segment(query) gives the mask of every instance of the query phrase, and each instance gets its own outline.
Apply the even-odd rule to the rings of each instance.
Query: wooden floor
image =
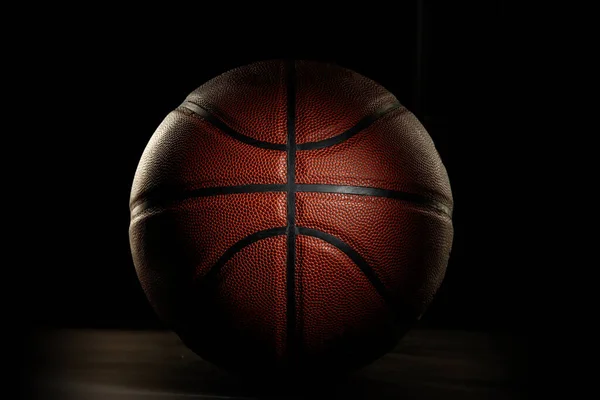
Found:
[[[183,346],[174,334],[167,332],[92,331],[48,331],[37,340],[39,348],[35,353],[33,389],[38,398],[59,399],[241,399],[275,398],[406,399],[526,399],[524,388],[526,377],[522,343],[513,337],[470,332],[414,330],[404,338],[394,352],[340,382],[316,388],[304,388],[304,394],[292,389],[266,389],[245,384],[205,362]]]

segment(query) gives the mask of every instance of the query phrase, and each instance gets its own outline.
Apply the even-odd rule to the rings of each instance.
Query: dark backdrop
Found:
[[[273,32],[243,31],[234,39],[203,34],[197,39],[187,36],[166,40],[158,29],[151,37],[128,24],[103,26],[99,31],[82,36],[71,32],[58,41],[47,61],[53,94],[44,98],[60,107],[47,120],[51,136],[50,145],[57,149],[49,161],[45,184],[51,194],[46,215],[49,219],[38,231],[50,241],[37,280],[40,286],[35,315],[40,324],[55,326],[138,328],[161,327],[138,284],[129,250],[128,233],[129,216],[128,199],[134,172],[145,145],[161,120],[198,86],[221,72],[253,61],[290,56],[334,62],[358,72],[382,84],[418,116],[431,135],[448,170],[455,199],[455,239],[445,281],[421,325],[434,328],[511,330],[524,322],[526,306],[522,280],[527,267],[518,254],[515,238],[518,228],[511,213],[510,178],[518,172],[509,150],[519,139],[507,112],[513,96],[509,71],[514,61],[510,56],[505,11],[500,2],[481,2],[477,7],[461,8],[451,4],[406,2],[391,22],[364,26],[305,26],[304,39],[289,41]]]

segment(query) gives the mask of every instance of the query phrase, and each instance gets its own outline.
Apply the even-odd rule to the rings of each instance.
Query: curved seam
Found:
[[[385,303],[395,311],[397,315],[409,315],[416,318],[418,317],[408,306],[397,301],[392,301],[385,286],[365,259],[355,250],[348,244],[339,238],[330,234],[314,229],[297,226],[297,234],[315,237],[329,243],[348,256],[353,262],[363,273],[381,297]]]
[[[393,111],[400,109],[404,112],[409,111],[403,107],[398,101],[390,103],[376,110],[371,114],[364,117],[353,126],[344,132],[330,138],[314,142],[301,143],[297,145],[298,150],[315,150],[333,146],[346,141],[357,134],[363,131],[384,116]]]
[[[297,150],[315,150],[330,147],[342,143],[371,126],[374,123],[392,111],[400,109],[405,112],[409,111],[398,102],[394,102],[386,105],[377,110],[373,113],[363,118],[353,126],[344,132],[330,138],[314,142],[301,143],[296,146]],[[213,125],[225,134],[239,141],[256,147],[274,150],[284,151],[288,150],[286,144],[282,144],[263,141],[256,139],[238,132],[205,108],[188,100],[187,100],[179,106],[191,111],[194,114]]]
[[[208,272],[201,277],[200,276],[201,282],[209,280],[215,277],[223,267],[233,256],[246,247],[261,240],[286,234],[286,227],[277,227],[256,232],[245,237],[237,242],[226,250],[212,267],[208,271]]]
[[[218,129],[225,134],[237,140],[256,147],[273,150],[286,151],[286,145],[258,140],[238,132],[205,108],[188,100],[187,100],[179,106],[191,111],[194,115],[198,116]]]
[[[329,243],[348,256],[353,262],[363,273],[387,304],[389,299],[384,285],[364,258],[349,245],[337,237],[319,230],[298,226],[297,228],[298,234],[302,235],[315,237]]]

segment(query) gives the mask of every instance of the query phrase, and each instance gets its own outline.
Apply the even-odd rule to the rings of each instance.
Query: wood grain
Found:
[[[526,367],[524,341],[513,336],[459,331],[414,330],[406,336],[395,350],[373,364],[339,381],[290,388],[271,381],[266,376],[264,382],[245,382],[222,371],[202,360],[184,346],[173,333],[162,331],[65,330],[39,333],[34,360],[34,391],[42,398],[83,399],[241,399],[257,398],[423,399],[508,399],[525,398]]]

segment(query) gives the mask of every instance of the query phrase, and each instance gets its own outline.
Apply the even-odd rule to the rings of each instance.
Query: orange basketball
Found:
[[[447,173],[428,133],[414,116],[380,85],[346,68],[317,62],[276,60],[256,63],[229,71],[202,85],[165,118],[150,140],[140,160],[131,191],[130,241],[135,267],[144,291],[159,316],[202,358],[231,371],[267,372],[271,371],[320,372],[346,371],[364,366],[385,354],[424,312],[443,280],[452,242],[452,196]]]

